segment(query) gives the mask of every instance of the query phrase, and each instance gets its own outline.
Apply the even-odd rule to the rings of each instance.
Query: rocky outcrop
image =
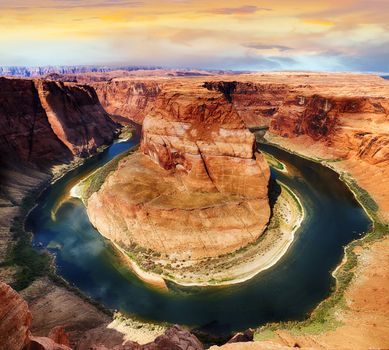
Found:
[[[117,121],[125,124],[127,119],[141,124],[148,110],[155,102],[158,95],[161,90],[162,82],[143,80],[144,81],[130,80],[115,80],[110,82],[94,83],[93,85],[99,97],[101,103],[106,110],[115,117]]]
[[[116,346],[113,350],[203,350],[204,348],[200,341],[192,334],[176,325],[170,328],[162,335],[158,337],[152,342],[147,344],[141,345],[134,342],[127,342],[123,345]],[[104,348],[98,350],[109,350]]]
[[[89,198],[87,211],[92,223],[103,235],[118,244],[126,251],[131,251],[135,245],[179,259],[202,259],[232,252],[256,240],[263,232],[269,219],[270,212],[267,194],[268,190],[269,168],[262,155],[254,151],[255,137],[246,129],[243,121],[231,105],[225,103],[222,95],[218,92],[210,93],[201,86],[193,85],[190,90],[177,88],[161,93],[144,121],[141,145],[141,153],[137,153],[121,162],[117,171],[110,175],[101,189]]]
[[[11,287],[4,283],[0,282],[0,350],[71,350],[70,344],[68,336],[63,327],[59,326],[52,328],[47,337],[41,336],[33,336],[30,331],[32,318],[27,302],[15,291]],[[88,348],[99,350],[106,350],[110,349],[121,350],[129,349],[134,350],[203,350],[204,348],[200,341],[192,334],[176,325],[166,330],[165,333],[159,336],[153,341],[143,345],[130,341],[123,340],[123,335],[116,337],[115,342],[111,344],[109,348],[100,343],[98,339],[94,339],[93,343],[89,344]],[[113,330],[107,329],[101,331],[108,333]],[[85,349],[85,347],[75,346],[79,349]]]
[[[32,318],[27,304],[11,287],[4,283],[0,282],[0,349],[9,350],[20,350],[29,343],[30,332],[29,329]]]
[[[32,318],[26,301],[15,291],[11,287],[4,283],[0,282],[0,349],[9,350],[70,350],[69,343],[66,335],[61,327],[57,327],[51,331],[49,337],[35,337],[31,335],[30,329]]]
[[[115,134],[116,126],[101,106],[94,90],[90,86],[75,85],[38,80],[29,80],[0,78],[0,149],[3,162],[10,160],[29,165],[39,169],[44,169],[53,165],[71,160],[75,156],[84,156],[94,152],[99,146],[112,141]]]

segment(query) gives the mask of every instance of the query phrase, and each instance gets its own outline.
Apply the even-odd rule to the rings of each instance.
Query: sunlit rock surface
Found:
[[[177,258],[203,258],[232,252],[256,240],[263,232],[269,219],[270,212],[267,194],[268,190],[269,168],[262,155],[254,150],[255,137],[246,129],[243,121],[231,104],[226,103],[223,95],[217,92],[210,92],[201,86],[192,85],[172,89],[160,94],[153,108],[145,118],[140,151],[121,162],[117,171],[109,176],[99,192],[92,195],[88,202],[88,213],[92,223],[103,235],[130,252],[133,244]]]

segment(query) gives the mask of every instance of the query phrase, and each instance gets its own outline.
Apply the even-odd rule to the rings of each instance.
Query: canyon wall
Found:
[[[116,125],[102,107],[93,88],[85,85],[74,85],[51,81],[12,79],[0,78],[0,149],[3,162],[10,160],[30,165],[39,169],[44,169],[56,164],[71,160],[75,156],[85,156],[95,151],[99,146],[111,142],[115,134]]]
[[[68,163],[76,157],[84,157],[93,153],[102,145],[112,142],[115,136],[118,125],[111,120],[108,114],[102,107],[94,90],[89,86],[70,84],[50,81],[0,78],[0,202],[1,206],[0,229],[0,259],[4,258],[10,238],[9,228],[11,220],[16,213],[24,195],[30,190],[50,178],[53,166]]]
[[[106,110],[119,122],[126,123],[126,119],[134,121],[138,123],[142,123],[149,107],[155,103],[157,97],[160,92],[163,85],[162,83],[145,79],[141,81],[133,80],[115,80],[108,82],[95,83],[92,85],[95,89],[101,103]]]
[[[377,184],[388,186],[386,170],[389,166],[389,81],[376,76],[363,74],[288,73],[241,74],[239,75],[184,78],[167,80],[162,78],[132,79],[120,79],[107,83],[101,83],[101,88],[97,87],[98,94],[108,110],[140,123],[155,105],[159,95],[177,86],[189,92],[194,87],[222,94],[226,104],[232,104],[247,126],[268,126],[269,130],[266,137],[270,141],[312,158],[330,161],[332,166],[336,165],[338,171],[349,175],[371,194],[379,207],[383,209],[380,214],[383,219],[389,220],[389,195],[378,190]]]
[[[140,153],[136,153],[120,163],[117,171],[110,175],[101,189],[89,198],[87,211],[92,223],[103,235],[117,243],[126,250],[130,250],[133,244],[180,259],[199,259],[232,252],[256,240],[262,233],[268,222],[270,214],[268,196],[269,167],[261,154],[254,151],[255,137],[245,127],[244,123],[232,105],[225,103],[223,95],[217,92],[212,93],[196,84],[188,87],[172,86],[160,93],[144,121]]]
[[[386,174],[389,168],[389,82],[377,76],[356,74],[257,74],[252,77],[241,78],[234,86],[231,96],[232,102],[248,126],[268,125],[269,130],[265,137],[270,141],[303,155],[325,161],[339,172],[354,179],[360,187],[368,191],[376,203],[371,205],[382,220],[389,220],[389,193],[380,189],[389,187],[389,180]],[[220,90],[220,81],[209,83],[209,88]]]
[[[29,329],[32,317],[27,304],[11,287],[4,283],[0,282],[0,349],[15,350],[19,350],[28,344],[30,333]]]

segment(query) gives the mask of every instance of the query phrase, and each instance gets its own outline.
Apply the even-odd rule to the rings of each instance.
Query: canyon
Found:
[[[253,221],[244,223],[223,221],[217,229],[250,232],[254,226],[256,234],[233,238],[222,250],[216,240],[209,247],[198,245],[204,233],[208,238],[211,231],[201,231],[194,243],[197,250],[185,253],[201,258],[234,250],[260,235],[270,216],[267,200],[268,167],[259,152],[253,152],[254,138],[245,127],[265,127],[269,129],[264,137],[267,141],[335,169],[356,192],[360,200],[383,230],[382,238],[354,249],[357,261],[353,279],[344,294],[346,310],[337,305],[332,311],[340,325],[334,329],[322,331],[320,335],[296,334],[280,327],[267,342],[258,341],[245,344],[227,344],[222,349],[303,348],[333,348],[356,349],[370,347],[384,348],[388,343],[387,289],[389,278],[387,264],[389,197],[387,172],[389,165],[389,82],[375,76],[353,74],[286,73],[251,74],[173,78],[163,76],[102,78],[97,82],[90,78],[83,78],[87,85],[49,81],[0,78],[0,149],[2,153],[1,184],[1,259],[5,258],[7,249],[13,240],[9,228],[23,198],[30,189],[51,179],[54,167],[94,153],[101,146],[113,141],[119,123],[128,124],[130,120],[143,124],[143,136],[140,151],[121,161],[117,172],[108,177],[106,184],[87,201],[91,220],[102,233],[128,247],[132,242],[117,238],[114,230],[104,233],[104,226],[119,221],[118,230],[125,230],[137,223],[130,217],[121,222],[114,210],[118,203],[128,215],[138,213],[142,220],[151,216],[159,225],[161,213],[167,224],[179,215],[185,217],[189,208],[202,216],[204,212],[211,225],[217,223],[212,208],[204,208],[204,195],[226,214],[239,209],[244,219],[249,217]],[[16,336],[17,348],[21,348],[28,330],[29,318],[25,303],[17,301],[21,325]],[[172,253],[177,247],[177,240],[171,240],[171,246],[161,248],[150,226],[144,233],[149,240],[135,243],[165,253]],[[100,326],[100,334],[106,332],[107,318],[95,310],[90,310],[91,318],[100,321],[85,326],[85,331]],[[196,222],[188,216],[178,225],[177,236],[191,222],[193,229],[205,221]],[[13,267],[1,265],[2,279],[12,282]],[[184,195],[186,191],[198,197],[196,205]],[[90,307],[86,301],[81,308],[70,308],[73,314]],[[53,308],[57,301],[46,299],[46,310]],[[53,326],[63,326],[65,317],[53,321]],[[37,307],[32,316],[39,320],[42,311]],[[142,171],[143,180],[132,166],[134,162]],[[116,205],[105,211],[99,203]],[[226,164],[236,167],[229,173],[224,170]],[[34,298],[36,303],[46,298],[41,295]],[[146,211],[144,203],[148,201],[152,203]],[[156,177],[165,181],[156,185]],[[182,205],[177,214],[177,201]],[[71,339],[71,346],[76,347],[76,341]],[[13,292],[3,287],[15,299]],[[74,295],[69,291],[62,291],[67,295]],[[138,202],[128,200],[134,196]],[[145,221],[138,221],[146,228]]]

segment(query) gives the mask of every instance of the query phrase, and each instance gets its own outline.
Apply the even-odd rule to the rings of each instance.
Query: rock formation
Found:
[[[0,282],[0,349],[9,350],[71,350],[68,346],[69,343],[64,332],[60,332],[58,327],[52,331],[50,337],[35,337],[31,335],[30,328],[32,317],[27,304],[20,295],[5,283]]]
[[[255,137],[245,128],[243,121],[236,112],[232,105],[225,103],[224,98],[219,92],[210,93],[200,86],[191,86],[190,92],[177,88],[161,93],[144,122],[141,146],[141,153],[137,153],[121,162],[117,171],[110,175],[100,190],[89,198],[87,210],[92,223],[102,234],[128,251],[135,245],[180,259],[198,259],[232,252],[254,241],[262,234],[269,219],[270,211],[267,197],[269,174],[269,167],[260,153],[254,152]]]
[[[0,282],[0,348],[10,350],[19,350],[28,344],[30,333],[29,329],[32,317],[27,304],[12,288],[4,283]]]
[[[15,156],[22,163],[27,163],[41,169],[46,168],[52,165],[68,161],[75,156],[82,156],[92,153],[98,147],[113,140],[116,127],[99,103],[96,93],[91,87],[38,80],[29,80],[0,78],[0,147],[3,160],[12,159],[15,163]]]
[[[176,325],[167,330],[164,334],[158,337],[152,342],[142,345],[129,341],[122,345],[118,345],[111,350],[203,350],[204,348],[200,341],[192,334]],[[104,347],[99,347],[95,350],[110,350]]]
[[[101,103],[106,110],[115,118],[116,117],[118,122],[126,123],[126,119],[134,121],[138,123],[142,123],[148,107],[153,105],[161,89],[162,84],[154,81],[142,80],[144,81],[130,80],[114,80],[110,82],[93,83],[95,89]]]

